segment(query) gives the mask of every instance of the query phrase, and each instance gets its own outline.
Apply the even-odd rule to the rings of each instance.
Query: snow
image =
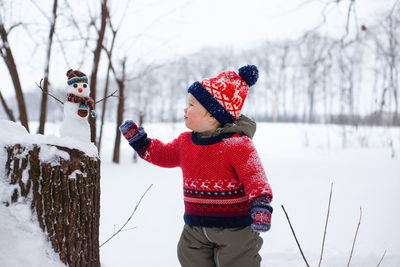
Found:
[[[97,148],[92,144],[85,143],[69,138],[61,138],[54,135],[48,135],[46,136],[37,134],[31,135],[20,124],[4,120],[0,120],[0,166],[0,207],[0,267],[22,267],[26,266],[39,267],[48,266],[54,267],[65,266],[59,259],[57,254],[53,250],[50,244],[47,240],[46,234],[42,231],[36,218],[36,214],[32,214],[30,207],[31,195],[26,199],[20,198],[8,207],[4,204],[9,202],[16,185],[10,185],[5,173],[4,165],[7,160],[7,155],[4,147],[8,145],[19,144],[30,147],[34,144],[40,145],[40,161],[53,163],[59,158],[69,159],[69,154],[52,146],[52,147],[46,145],[51,144],[66,147],[73,149],[80,149],[90,156],[98,156]],[[22,182],[28,181],[28,169],[25,169],[22,175]],[[23,153],[20,157],[24,157]]]
[[[29,134],[26,130],[21,124],[6,120],[0,120],[0,147],[10,144],[19,144],[28,146],[32,144],[43,145],[50,144],[65,147],[72,149],[78,149],[84,152],[91,157],[95,157],[98,155],[98,151],[96,147],[93,143],[87,142],[83,142],[79,140],[69,137],[59,137],[55,135],[59,133],[53,129],[53,134],[48,135],[34,134]],[[61,151],[57,151],[57,155],[63,158],[67,157],[66,154]],[[51,155],[46,156],[44,153],[41,153],[41,157],[51,157]],[[46,158],[46,161],[52,162],[52,158]],[[59,129],[59,126],[54,128]]]
[[[333,194],[322,266],[345,266],[348,260],[359,216],[360,205],[363,212],[361,224],[352,260],[350,266],[376,266],[386,249],[386,254],[381,266],[400,266],[400,231],[398,227],[399,216],[398,209],[400,181],[400,171],[399,156],[391,159],[392,149],[387,143],[390,138],[393,142],[395,151],[400,152],[400,129],[341,126],[327,125],[281,124],[259,123],[254,142],[262,161],[274,193],[272,227],[270,231],[262,235],[264,243],[260,253],[263,259],[262,266],[305,266],[280,205],[285,206],[304,252],[311,266],[318,265],[331,183],[333,183]],[[107,266],[179,266],[176,254],[176,247],[183,225],[183,203],[181,169],[164,169],[140,160],[137,164],[132,164],[132,152],[126,141],[122,146],[122,165],[109,164],[112,152],[105,147],[102,151],[102,192],[100,241],[105,240],[112,235],[113,231],[125,222],[137,201],[150,184],[154,185],[142,202],[134,217],[127,227],[137,227],[132,230],[121,233],[101,248],[101,262]],[[149,136],[159,138],[163,141],[170,141],[186,128],[181,124],[152,124],[144,126]],[[104,142],[112,144],[112,133]]]
[[[69,160],[70,158],[69,154],[67,152],[59,150],[55,147],[53,146],[49,146],[42,145],[40,148],[39,158],[41,162],[48,162],[52,164],[57,164],[59,162],[59,158],[62,158],[66,160]]]
[[[349,126],[259,123],[253,140],[274,192],[272,226],[269,232],[261,234],[265,242],[260,252],[263,259],[261,266],[305,266],[280,205],[285,206],[305,255],[311,266],[318,265],[331,183],[333,183],[333,194],[322,266],[343,266],[347,264],[362,206],[362,217],[351,266],[376,266],[386,250],[381,266],[395,267],[400,266],[400,230],[398,226],[400,215],[398,211],[400,180],[400,128],[356,127]],[[133,151],[124,139],[121,148],[121,165],[111,163],[115,124],[110,124],[105,127],[101,160],[101,203],[100,244],[106,240],[125,223],[142,195],[150,185],[154,185],[144,198],[132,219],[126,226],[128,230],[120,233],[100,249],[102,267],[149,266],[180,266],[176,256],[176,247],[183,225],[183,214],[184,210],[181,172],[179,168],[170,169],[154,166],[140,159],[137,164],[132,163]],[[29,208],[28,204],[21,201],[8,207],[0,205],[0,266],[60,266]],[[29,139],[22,126],[0,120],[0,143],[17,143],[18,136],[23,137],[25,142],[41,140],[43,145],[51,140],[72,145],[64,139],[50,135],[43,138],[33,134]],[[148,135],[168,142],[185,130],[184,124],[153,123],[145,126]],[[12,191],[4,179],[4,170],[0,168],[0,201],[4,201]],[[59,126],[48,123],[46,131],[54,134]],[[0,163],[5,161],[4,151],[0,151]],[[20,256],[11,258],[12,253]]]
[[[24,266],[39,267],[47,266],[56,267],[66,266],[60,262],[57,254],[53,251],[50,244],[47,240],[38,223],[34,218],[31,213],[29,205],[25,203],[12,204],[14,205],[11,207],[0,206],[0,266],[9,267],[22,267]]]

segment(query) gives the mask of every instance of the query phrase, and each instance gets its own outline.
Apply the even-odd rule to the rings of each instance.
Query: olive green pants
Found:
[[[219,228],[193,227],[185,224],[183,231],[178,244],[178,257],[182,267],[260,267],[261,258],[258,253],[261,248],[263,241],[259,234],[253,231],[250,226],[242,228]]]

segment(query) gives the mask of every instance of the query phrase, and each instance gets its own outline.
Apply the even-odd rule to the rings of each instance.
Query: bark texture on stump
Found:
[[[100,158],[89,157],[79,150],[50,145],[45,145],[26,147],[16,145],[6,147],[7,152],[6,173],[9,183],[15,187],[9,204],[18,201],[22,197],[31,203],[32,211],[36,213],[41,229],[46,232],[55,252],[59,254],[61,261],[70,266],[77,266],[100,267],[99,252],[99,228],[100,206]],[[59,153],[55,153],[50,162],[40,162],[40,149],[45,153],[50,153],[56,149],[68,153],[69,157],[61,157]]]

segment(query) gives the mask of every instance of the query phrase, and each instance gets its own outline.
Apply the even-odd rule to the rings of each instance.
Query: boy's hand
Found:
[[[251,225],[252,229],[257,232],[265,232],[269,230],[271,226],[271,215],[273,211],[273,209],[270,205],[271,197],[269,196],[261,196],[256,198],[252,201],[249,209],[253,222]]]
[[[138,125],[131,120],[128,120],[124,122],[119,128],[124,137],[129,141],[139,133]]]

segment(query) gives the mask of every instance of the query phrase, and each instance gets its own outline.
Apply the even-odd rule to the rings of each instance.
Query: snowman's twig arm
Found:
[[[95,102],[97,104],[99,102],[103,101],[108,98],[113,96],[114,97],[119,97],[114,95],[118,90],[115,90],[113,93]]]
[[[53,95],[48,92],[45,92],[42,87],[41,84],[43,80],[43,78],[41,79],[39,85],[36,81],[35,83],[42,91],[44,93],[52,97],[56,100],[62,104],[64,104],[64,102],[63,102],[59,99]]]

